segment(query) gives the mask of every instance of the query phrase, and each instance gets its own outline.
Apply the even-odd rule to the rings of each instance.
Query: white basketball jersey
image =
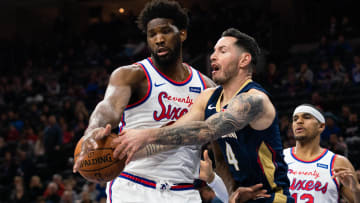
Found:
[[[336,154],[326,149],[324,149],[323,153],[315,159],[311,161],[305,161],[297,158],[294,152],[295,148],[288,148],[284,150],[285,161],[288,165],[288,177],[290,181],[290,186],[289,190],[296,203],[332,203],[339,202],[339,187],[338,180],[330,178],[333,174],[332,170],[334,165]]]
[[[142,129],[143,128],[157,128],[170,122],[176,120],[189,111],[189,110],[196,98],[206,86],[200,73],[191,67],[187,65],[190,72],[189,76],[184,82],[176,82],[160,72],[152,63],[151,57],[138,62],[144,70],[148,81],[148,91],[146,96],[138,102],[134,104],[130,104],[125,110],[123,116],[122,121],[119,126],[120,130],[128,128]],[[175,183],[191,183],[198,177],[201,152],[200,153],[201,145],[194,146],[181,146],[175,149],[168,151],[146,158],[130,162],[125,168],[124,171],[153,180],[166,180]]]

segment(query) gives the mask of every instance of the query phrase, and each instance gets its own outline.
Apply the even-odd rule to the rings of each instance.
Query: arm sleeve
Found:
[[[218,198],[222,201],[227,203],[229,199],[228,193],[225,185],[222,179],[215,173],[215,175],[214,180],[210,183],[207,184],[213,189],[213,190]]]

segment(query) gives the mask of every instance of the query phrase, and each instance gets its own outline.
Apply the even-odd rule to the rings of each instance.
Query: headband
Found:
[[[325,123],[325,119],[321,112],[319,111],[315,108],[310,106],[305,105],[301,105],[299,106],[298,106],[295,110],[293,114],[294,117],[296,115],[294,114],[301,113],[308,113],[315,117],[319,122],[324,123]]]

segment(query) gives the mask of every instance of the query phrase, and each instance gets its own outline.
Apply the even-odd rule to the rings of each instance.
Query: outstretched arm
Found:
[[[255,90],[255,91],[250,92],[239,95],[232,99],[225,111],[214,114],[205,121],[193,119],[192,121],[182,122],[177,125],[158,129],[132,130],[123,131],[122,135],[118,139],[119,144],[115,150],[114,155],[116,157],[122,158],[127,154],[129,158],[137,151],[149,143],[168,145],[184,145],[203,144],[212,140],[215,140],[223,135],[236,131],[243,128],[249,124],[256,126],[258,129],[261,122],[260,127],[264,129],[271,124],[275,116],[275,111],[270,101],[266,95]],[[201,108],[195,108],[203,116],[209,96],[202,102]]]
[[[225,135],[243,128],[251,122],[261,117],[264,113],[264,95],[247,93],[239,95],[232,99],[225,111],[214,114],[205,121],[194,121],[175,127],[169,127],[150,132],[149,140],[153,143],[164,144],[182,145],[195,144],[203,144],[212,140],[215,140],[223,135]]]

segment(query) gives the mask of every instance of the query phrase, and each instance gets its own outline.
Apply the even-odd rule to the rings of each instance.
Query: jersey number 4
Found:
[[[225,141],[226,147],[226,154],[229,165],[233,165],[236,171],[239,171],[240,170],[238,164],[238,160],[236,158],[235,154],[234,154],[230,144],[226,142]]]
[[[303,194],[300,196],[300,200],[308,200],[304,203],[314,203],[314,197],[310,194]],[[297,193],[293,193],[291,196],[295,199],[295,203],[297,203],[297,199],[298,195]]]

